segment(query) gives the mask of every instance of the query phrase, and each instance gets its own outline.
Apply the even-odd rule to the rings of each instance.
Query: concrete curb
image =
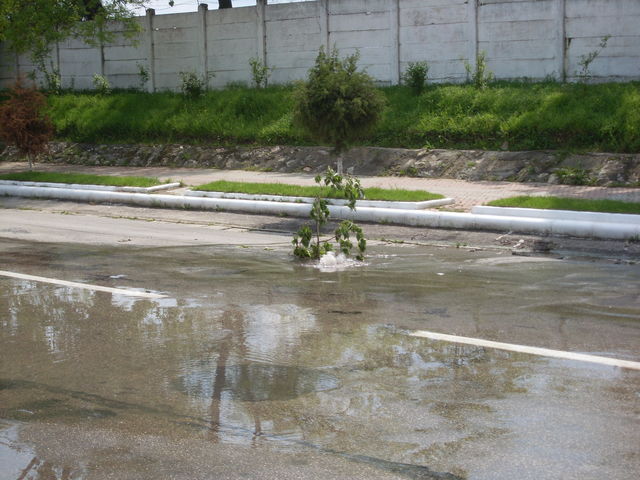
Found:
[[[292,203],[313,203],[314,198],[259,194],[248,194],[238,193],[189,190],[184,193],[185,196],[235,199],[265,201]],[[438,207],[455,203],[455,200],[451,198],[443,198],[434,200],[415,202],[391,201],[358,200],[356,204],[357,208],[363,207],[384,208],[393,208],[405,210],[417,210]],[[347,201],[339,199],[327,199],[329,205],[343,206],[347,206]]]
[[[561,210],[552,210],[525,208],[504,207],[476,206],[472,208],[472,213],[480,215],[495,215],[515,217],[523,217],[544,218],[558,220],[574,220],[592,222],[615,223],[626,223],[640,225],[640,215],[593,212],[588,212]]]
[[[158,191],[168,190],[180,187],[181,183],[170,183],[149,187],[136,187],[120,186],[98,185],[76,184],[41,182],[24,181],[4,180],[0,180],[0,186],[5,185],[32,187],[59,188],[63,188],[76,190],[109,191],[114,191],[136,193],[152,193]]]
[[[609,223],[588,221],[494,215],[481,215],[470,213],[407,210],[360,207],[355,212],[344,206],[329,206],[331,215],[338,218],[370,222],[441,228],[492,230],[543,234],[566,235],[579,237],[623,240],[633,238],[640,238],[640,225],[625,223]],[[137,205],[148,207],[214,210],[220,210],[260,214],[285,215],[300,217],[308,217],[311,205],[300,203],[289,203],[218,198],[194,197],[171,195],[151,195],[147,194],[37,187],[11,186],[0,186],[0,195],[104,203],[119,203]]]

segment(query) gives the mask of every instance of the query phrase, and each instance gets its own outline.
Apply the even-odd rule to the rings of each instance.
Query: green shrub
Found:
[[[593,177],[588,170],[580,168],[562,168],[555,170],[554,174],[558,177],[559,183],[569,185],[594,185],[597,179]]]
[[[428,63],[424,60],[419,62],[409,62],[408,66],[402,76],[402,82],[411,89],[414,95],[420,95],[426,87],[427,77],[429,69]]]
[[[256,58],[251,58],[249,62],[251,70],[253,85],[257,88],[262,88],[267,86],[267,82],[272,70],[272,69],[267,66],[260,60]]]
[[[95,89],[99,94],[103,95],[107,95],[111,93],[111,87],[110,83],[106,77],[102,75],[96,73],[93,77],[93,85]]]
[[[149,71],[145,65],[136,62],[136,66],[138,70],[139,88],[140,91],[146,91],[147,85],[150,79],[150,75]]]
[[[333,146],[336,154],[343,153],[354,140],[362,138],[372,130],[380,119],[385,103],[384,98],[375,86],[372,78],[367,74],[357,69],[358,54],[351,55],[342,60],[338,56],[338,51],[334,48],[328,55],[321,46],[314,67],[310,70],[307,82],[301,83],[294,93],[294,121],[320,142],[326,142]]]
[[[208,79],[213,76],[212,72],[200,78],[196,72],[178,72],[181,80],[181,92],[187,97],[193,99],[202,96],[207,89]]]
[[[486,60],[486,51],[480,51],[477,56],[475,68],[472,67],[468,61],[465,61],[465,69],[467,73],[468,80],[477,88],[482,89],[486,88],[488,84],[494,80],[494,73],[488,70]]]

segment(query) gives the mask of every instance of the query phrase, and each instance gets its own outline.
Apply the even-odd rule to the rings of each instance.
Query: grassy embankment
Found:
[[[609,200],[594,200],[556,197],[542,197],[520,196],[491,201],[486,205],[502,207],[511,207],[544,209],[582,211],[629,214],[640,214],[640,203]]]
[[[150,187],[162,184],[157,178],[130,176],[116,176],[70,173],[38,172],[33,171],[6,174],[0,175],[0,180],[29,181],[38,182],[78,184],[97,185],[120,186],[145,187]]]
[[[578,151],[640,152],[640,83],[586,85],[577,84],[498,82],[481,91],[470,85],[432,85],[419,97],[414,97],[406,87],[390,87],[382,89],[389,103],[379,127],[361,144],[373,146],[417,148],[463,148],[524,150],[533,149],[554,149]],[[189,100],[176,93],[158,93],[118,92],[102,96],[89,93],[67,93],[49,98],[51,114],[59,139],[86,143],[202,143],[222,145],[273,145],[277,144],[310,145],[312,140],[292,124],[292,87],[271,87],[260,90],[236,87],[208,92],[199,99]]]
[[[273,195],[307,197],[314,197],[318,195],[325,198],[344,198],[341,192],[333,190],[327,187],[313,186],[302,186],[278,183],[255,183],[219,181],[192,188],[193,190],[240,193],[259,195]],[[431,200],[444,198],[443,195],[430,193],[426,191],[374,188],[364,188],[366,200],[400,201],[415,202]]]

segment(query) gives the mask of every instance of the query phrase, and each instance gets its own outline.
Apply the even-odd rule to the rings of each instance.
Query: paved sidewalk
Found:
[[[612,199],[633,202],[640,202],[640,188],[618,188],[501,182],[472,182],[450,179],[433,179],[402,177],[360,177],[364,187],[377,187],[425,190],[453,198],[455,203],[444,208],[460,211],[470,211],[473,206],[484,204],[492,200],[520,195],[545,195],[591,199]],[[51,164],[38,164],[35,170],[42,171],[71,172],[116,175],[129,175],[157,177],[163,180],[183,181],[186,185],[197,185],[218,180],[257,182],[272,182],[314,185],[314,175],[308,174],[271,173],[236,170],[199,169],[156,167],[103,167]],[[22,162],[0,162],[0,174],[15,171],[22,171],[28,168],[27,164]]]

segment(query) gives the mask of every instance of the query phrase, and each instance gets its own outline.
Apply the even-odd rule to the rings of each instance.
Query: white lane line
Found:
[[[107,287],[103,286],[68,281],[19,273],[0,270],[0,276],[32,281],[47,283],[64,286],[89,290],[106,292],[119,294],[134,297],[158,299],[168,297],[165,295],[154,293],[139,291]]]
[[[415,337],[419,337],[448,342],[465,344],[510,351],[542,356],[595,363],[629,369],[640,370],[640,362],[629,361],[606,357],[562,351],[521,345],[490,341],[476,338],[456,336],[426,331],[415,331],[409,334]]]

